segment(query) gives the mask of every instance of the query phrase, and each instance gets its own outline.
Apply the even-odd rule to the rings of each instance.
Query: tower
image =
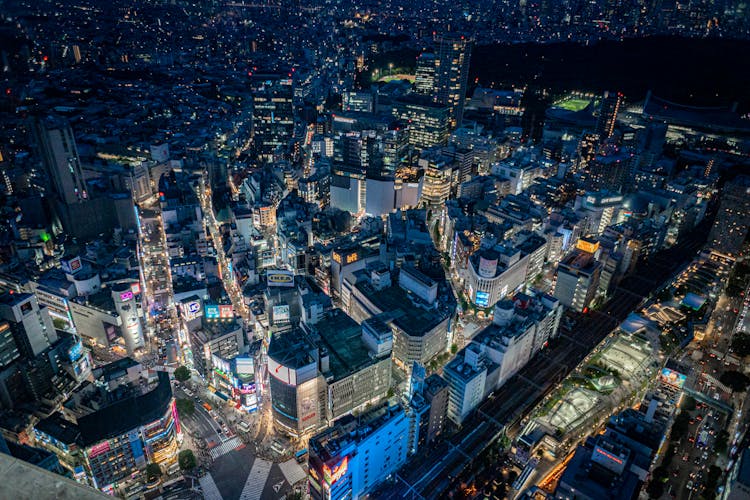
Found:
[[[605,91],[603,95],[596,127],[596,132],[599,136],[602,142],[609,138],[613,135],[618,113],[623,102],[623,94],[618,92],[613,92]]]
[[[466,93],[470,59],[473,41],[465,36],[454,33],[446,33],[435,37],[436,48],[435,75],[435,98],[437,102],[447,107],[449,112],[449,129],[455,129],[462,121]]]

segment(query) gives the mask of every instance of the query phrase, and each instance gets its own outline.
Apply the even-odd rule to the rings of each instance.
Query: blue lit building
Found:
[[[349,415],[340,419],[330,428],[314,436],[309,442],[309,493],[313,499],[337,500],[342,499],[356,499],[366,496],[375,486],[397,470],[406,460],[409,449],[409,419],[401,406],[389,406],[386,404],[357,417]]]

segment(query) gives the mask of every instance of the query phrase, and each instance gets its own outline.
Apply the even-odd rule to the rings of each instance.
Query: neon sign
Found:
[[[331,470],[327,465],[323,464],[323,475],[326,482],[331,486],[337,482],[348,470],[348,456],[342,459],[342,461]]]
[[[127,291],[120,294],[120,301],[124,302],[127,301],[131,300],[133,297],[133,292],[131,291]]]

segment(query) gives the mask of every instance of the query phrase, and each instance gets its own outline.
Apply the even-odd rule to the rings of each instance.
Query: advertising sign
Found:
[[[131,292],[135,295],[137,295],[141,293],[140,283],[132,283],[131,286]]]
[[[331,486],[336,483],[339,479],[345,475],[348,469],[348,456],[345,456],[338,464],[331,468],[324,464],[323,467],[323,473],[325,481]]]
[[[219,317],[222,319],[230,319],[234,318],[233,306],[231,305],[219,305]]]
[[[187,320],[191,320],[203,314],[201,307],[200,301],[196,300],[190,300],[181,304],[181,307],[183,315]]]
[[[204,310],[204,312],[206,319],[219,319],[220,315],[219,310],[219,306],[217,305],[205,305]]]
[[[290,309],[289,305],[279,305],[273,307],[273,319],[274,323],[287,322],[290,320]]]
[[[131,291],[128,291],[120,293],[120,301],[125,302],[130,300],[133,299],[133,292]]]
[[[660,375],[660,382],[668,384],[674,386],[678,388],[682,388],[686,380],[686,375],[680,373],[675,371],[668,368],[663,368]]]
[[[292,272],[284,270],[269,270],[267,274],[267,282],[269,287],[294,287],[294,275]]]
[[[480,307],[487,307],[489,304],[489,293],[487,292],[481,291],[477,291],[476,294],[475,304]]]
[[[90,448],[88,454],[88,458],[90,459],[95,457],[110,450],[110,446],[108,440],[103,442],[95,445]]]

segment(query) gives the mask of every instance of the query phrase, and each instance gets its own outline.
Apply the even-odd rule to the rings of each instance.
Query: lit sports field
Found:
[[[554,103],[554,106],[570,111],[576,112],[581,110],[585,108],[589,103],[591,99],[582,98],[578,97],[566,97]]]

